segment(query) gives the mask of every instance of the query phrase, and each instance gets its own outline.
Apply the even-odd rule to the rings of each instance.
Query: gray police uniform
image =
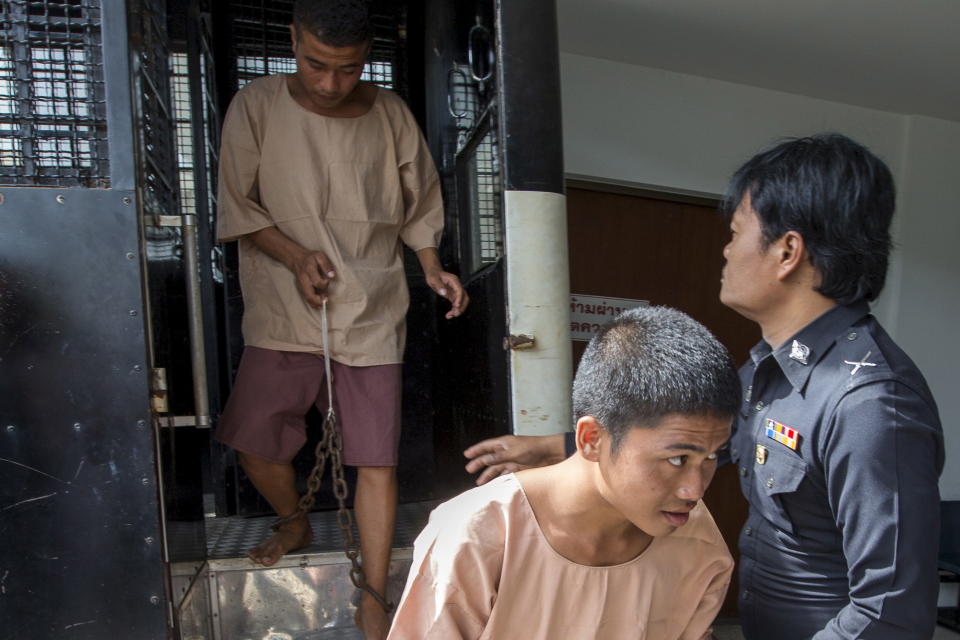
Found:
[[[738,469],[743,493],[751,507],[741,535],[739,614],[747,640],[930,639],[935,624],[938,587],[937,556],[939,529],[938,478],[944,462],[943,437],[936,406],[921,372],[870,314],[866,302],[832,308],[774,351],[763,341],[753,348],[750,361],[740,370],[745,397],[735,424],[729,452]]]

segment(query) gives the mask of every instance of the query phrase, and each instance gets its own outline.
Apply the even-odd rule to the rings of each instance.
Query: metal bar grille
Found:
[[[177,212],[178,180],[176,174],[174,115],[171,103],[165,3],[161,0],[140,0],[136,10],[131,12],[132,30],[139,34],[137,82],[140,96],[139,114],[140,144],[139,170],[143,196],[143,212],[147,215],[170,215]]]
[[[476,271],[483,266],[497,261],[504,253],[504,238],[502,218],[501,196],[502,192],[500,164],[498,150],[498,138],[496,128],[491,128],[484,136],[477,146],[471,165],[473,171],[471,189],[471,203],[474,250],[475,262],[471,271]]]
[[[104,87],[101,40],[101,10],[99,0],[49,0],[43,1],[1,0],[0,43],[0,185],[109,187],[106,109]]]
[[[170,70],[171,101],[175,126],[177,171],[179,194],[179,211],[181,215],[196,215],[205,217],[208,229],[214,229],[215,223],[212,212],[216,210],[216,174],[218,163],[219,125],[215,98],[210,91],[211,84],[209,78],[212,68],[212,57],[202,38],[192,70],[189,54],[180,52],[171,53],[169,58]],[[223,282],[223,275],[220,267],[222,248],[215,244],[209,248],[211,252],[210,267],[213,278],[216,282]],[[191,86],[199,87],[199,91],[191,91]],[[199,73],[199,81],[192,76]],[[201,147],[198,154],[196,147],[199,143]]]
[[[180,191],[179,210],[181,214],[195,215],[197,211],[193,138],[192,107],[189,87],[190,83],[187,53],[172,53],[169,58],[172,101],[174,114],[178,181]]]

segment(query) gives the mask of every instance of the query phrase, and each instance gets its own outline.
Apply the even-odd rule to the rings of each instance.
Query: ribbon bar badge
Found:
[[[766,436],[784,445],[793,450],[796,450],[799,437],[799,433],[794,429],[772,419],[766,419]]]

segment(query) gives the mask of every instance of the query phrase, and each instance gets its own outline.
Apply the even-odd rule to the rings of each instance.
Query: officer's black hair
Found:
[[[371,41],[373,34],[368,0],[296,0],[293,11],[293,21],[298,33],[306,31],[316,37],[324,44],[334,47],[342,47],[358,45]]]
[[[573,385],[573,406],[575,421],[585,416],[593,416],[611,436],[611,451],[616,453],[629,429],[639,427],[656,427],[662,418],[670,414],[732,418],[737,410],[740,394],[740,384],[733,361],[724,346],[703,326],[682,312],[668,307],[652,306],[626,311],[602,328],[587,346],[577,370]]]
[[[889,229],[894,211],[896,194],[892,176],[886,164],[862,145],[840,134],[821,134],[815,136],[791,139],[755,156],[739,169],[732,178],[720,211],[729,219],[747,193],[761,225],[765,248],[791,230],[801,234],[811,261],[822,279],[816,291],[841,304],[876,299],[884,286],[891,244]]]

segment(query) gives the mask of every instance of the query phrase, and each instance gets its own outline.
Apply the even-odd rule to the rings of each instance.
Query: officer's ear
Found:
[[[600,451],[603,440],[607,435],[601,424],[592,416],[583,416],[577,421],[576,430],[576,442],[578,450],[585,459],[595,462],[598,462],[600,458]]]
[[[785,233],[777,240],[771,248],[775,253],[778,263],[777,278],[783,281],[807,267],[812,267],[803,237],[797,231],[791,230]]]

